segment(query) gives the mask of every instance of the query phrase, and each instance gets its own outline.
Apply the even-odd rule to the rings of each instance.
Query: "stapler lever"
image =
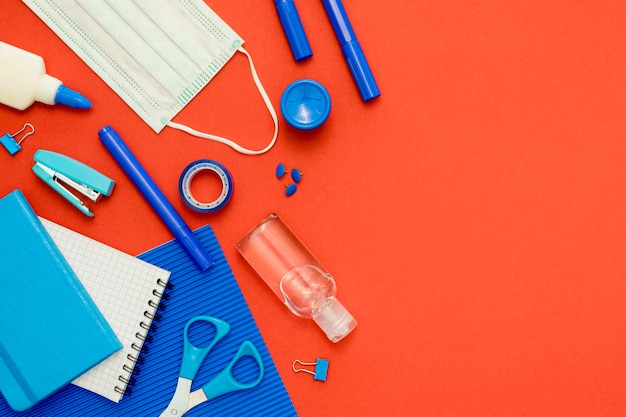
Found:
[[[45,150],[38,150],[33,157],[36,163],[32,168],[35,174],[43,180],[76,207],[88,216],[92,217],[94,215],[80,198],[69,190],[67,186],[88,198],[93,202],[97,202],[102,195],[110,196],[114,186],[114,181],[98,171],[80,162],[61,154]]]

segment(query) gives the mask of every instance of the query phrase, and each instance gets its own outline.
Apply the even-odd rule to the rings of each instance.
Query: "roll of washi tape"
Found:
[[[184,170],[181,175],[179,182],[179,189],[181,197],[187,206],[196,211],[204,213],[211,213],[219,210],[225,206],[231,199],[233,191],[233,183],[232,176],[223,165],[215,161],[207,159],[202,159],[190,163]],[[195,198],[191,192],[191,182],[195,176],[204,171],[211,171],[217,175],[222,183],[222,189],[218,198],[211,202],[202,202]]]

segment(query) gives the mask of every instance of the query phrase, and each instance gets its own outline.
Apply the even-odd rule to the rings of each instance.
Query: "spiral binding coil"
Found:
[[[149,310],[144,310],[143,315],[148,321],[141,321],[138,326],[146,332],[138,332],[134,335],[137,341],[130,346],[137,354],[128,353],[127,357],[128,363],[123,365],[122,370],[126,373],[118,376],[118,379],[126,388],[115,386],[114,391],[120,394],[127,395],[132,395],[132,387],[136,382],[135,375],[140,374],[140,367],[144,362],[143,357],[149,350],[149,345],[153,339],[152,333],[157,331],[156,323],[160,321],[162,317],[158,312],[165,310],[165,304],[162,302],[169,300],[169,291],[173,290],[173,285],[158,278],[157,285],[162,289],[156,288],[151,292],[155,298],[148,301]]]

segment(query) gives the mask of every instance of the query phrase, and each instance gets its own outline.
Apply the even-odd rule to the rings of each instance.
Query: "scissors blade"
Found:
[[[170,417],[175,416],[179,417],[186,413],[189,409],[190,397],[190,393],[192,381],[185,378],[179,377],[174,395],[171,400],[167,408],[163,411],[159,417]]]
[[[191,410],[191,409],[200,404],[208,400],[208,398],[203,389],[197,389],[197,390],[191,393],[189,397],[188,407],[187,411]]]

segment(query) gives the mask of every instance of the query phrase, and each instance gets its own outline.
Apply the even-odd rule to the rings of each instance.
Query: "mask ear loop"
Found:
[[[243,53],[247,56],[254,82],[267,107],[274,122],[275,127],[273,137],[269,144],[264,148],[260,150],[251,150],[241,146],[229,139],[195,130],[188,126],[170,121],[165,125],[183,131],[187,133],[204,139],[213,140],[231,147],[232,148],[241,153],[249,155],[255,155],[262,154],[270,150],[276,142],[278,133],[278,120],[276,112],[271,103],[270,99],[263,86],[259,78],[251,56],[243,47],[239,47],[237,50]]]

